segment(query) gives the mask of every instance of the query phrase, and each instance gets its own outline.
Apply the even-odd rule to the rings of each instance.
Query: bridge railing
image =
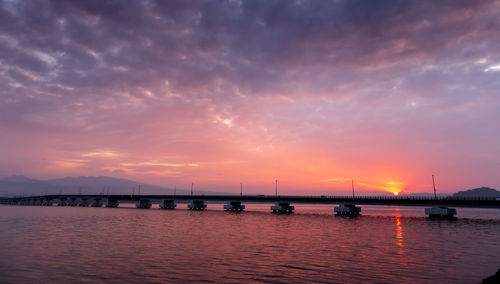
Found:
[[[369,199],[376,200],[421,200],[425,201],[430,200],[440,200],[445,201],[454,200],[466,201],[495,200],[498,198],[494,197],[453,197],[449,196],[443,197],[437,197],[437,198],[430,196],[353,196],[328,196],[306,195],[296,195],[292,196],[284,195],[278,195],[278,197],[284,198],[288,197],[310,199],[319,199],[317,198],[326,199],[344,199],[359,200],[361,199],[365,200]],[[260,197],[268,198],[273,197],[273,195],[266,195]]]
[[[289,198],[295,200],[299,199],[315,201],[323,200],[326,201],[335,201],[342,200],[355,202],[358,201],[396,201],[407,202],[416,201],[429,202],[433,201],[440,202],[488,202],[499,203],[500,201],[494,197],[454,197],[450,196],[433,198],[433,196],[351,196],[299,195],[246,195],[240,197],[239,195],[198,195],[194,196],[184,195],[157,195],[159,196],[151,195],[134,196],[126,195],[112,195],[107,197],[109,198],[126,199],[135,200],[141,197],[160,198],[163,196],[171,198],[179,198],[183,199],[196,198],[206,198],[210,199],[225,198],[231,199],[232,198],[238,199],[240,198],[250,200],[260,200],[262,201],[280,199],[280,200]],[[18,197],[11,198],[1,197],[0,203],[6,203],[14,201],[36,199],[41,198],[54,199],[63,198],[78,197],[81,195],[46,195],[48,196]],[[105,197],[102,195],[95,195],[101,197]]]

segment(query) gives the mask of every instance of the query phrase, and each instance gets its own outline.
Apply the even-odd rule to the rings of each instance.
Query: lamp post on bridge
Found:
[[[435,200],[437,200],[436,188],[435,183],[434,174],[432,174],[433,187],[434,191]]]

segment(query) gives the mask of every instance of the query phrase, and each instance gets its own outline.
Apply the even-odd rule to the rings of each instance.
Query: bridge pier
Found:
[[[114,199],[108,199],[107,202],[106,207],[109,208],[117,208],[119,205],[119,201]]]
[[[59,206],[67,206],[66,200],[68,199],[64,198],[59,198],[59,200],[57,204]]]
[[[272,213],[293,213],[294,209],[294,206],[291,206],[289,202],[280,202],[270,207]]]
[[[159,207],[162,209],[175,209],[176,207],[176,205],[175,200],[164,200],[160,203]]]
[[[70,197],[72,198],[69,198],[68,206],[69,206],[73,207],[78,205],[78,198],[74,197]]]
[[[138,203],[136,205],[137,208],[143,209],[147,209],[151,208],[152,204],[149,199],[140,199]]]
[[[204,201],[205,200],[193,200],[191,204],[188,204],[188,209],[191,210],[204,210],[208,207],[207,206]]]
[[[436,207],[429,208],[425,208],[425,214],[430,218],[446,218],[450,219],[455,218],[456,213],[456,209],[452,208],[444,207],[445,206],[441,207],[436,206]]]
[[[232,201],[228,204],[224,205],[224,209],[225,211],[240,212],[244,210],[245,209],[245,205],[243,205],[242,206],[241,201]]]
[[[7,198],[0,198],[0,204],[15,204],[25,206],[41,205],[49,206],[55,203],[59,206],[94,206],[98,207],[104,204],[108,207],[119,207],[119,202],[132,203],[138,203],[138,208],[149,208],[151,203],[161,201],[159,208],[166,209],[176,209],[175,201],[189,202],[187,207],[192,210],[203,210],[207,208],[206,202],[223,202],[223,209],[229,211],[241,211],[246,210],[242,203],[249,202],[278,202],[270,208],[273,213],[290,213],[295,210],[291,203],[317,204],[336,204],[334,208],[334,214],[341,215],[355,216],[361,214],[361,209],[352,203],[376,205],[411,206],[422,206],[426,215],[431,218],[455,218],[457,211],[456,207],[485,208],[500,208],[500,201],[493,198],[462,199],[458,198],[433,198],[435,199],[416,197],[359,197],[355,198],[345,197],[305,196],[267,196],[243,195],[239,196],[229,195],[185,195],[179,196],[167,195],[141,196],[111,195],[84,195],[80,194],[66,195],[61,194],[57,195],[30,196]],[[150,200],[138,200],[142,198]]]
[[[360,214],[361,210],[361,208],[356,206],[353,204],[340,204],[339,206],[335,207],[334,208],[334,213],[335,211],[337,215],[352,216],[357,216]]]
[[[90,205],[93,207],[102,207],[103,205],[103,203],[102,198],[94,198],[94,200],[92,204]]]
[[[79,207],[88,207],[89,205],[89,199],[87,198],[81,198],[79,203],[78,204]]]

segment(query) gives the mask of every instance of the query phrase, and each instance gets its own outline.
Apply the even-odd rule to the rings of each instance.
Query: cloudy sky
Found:
[[[432,190],[431,174],[435,174],[438,190],[445,192],[481,186],[500,187],[500,1],[356,1],[237,1],[28,1],[2,0],[0,6],[0,176],[20,174],[38,178],[89,175],[105,175],[172,187],[187,188],[193,181],[200,190],[238,191],[241,181],[248,192],[271,193],[277,178],[283,193],[345,193],[353,178],[359,190],[374,191],[428,192]]]

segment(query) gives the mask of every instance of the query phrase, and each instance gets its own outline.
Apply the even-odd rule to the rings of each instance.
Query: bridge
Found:
[[[7,198],[0,198],[0,204],[20,205],[59,206],[68,206],[117,207],[122,203],[135,203],[138,208],[151,208],[152,204],[158,204],[161,209],[175,209],[178,203],[188,203],[189,210],[206,210],[207,203],[217,203],[226,202],[224,209],[228,211],[243,211],[246,207],[241,203],[276,203],[269,209],[276,213],[290,213],[294,211],[292,204],[326,204],[339,205],[333,209],[338,215],[358,215],[362,209],[356,205],[412,206],[432,206],[432,208],[426,208],[425,213],[430,216],[445,217],[453,217],[457,210],[449,207],[488,208],[500,208],[500,200],[495,198],[463,198],[441,197],[437,198],[429,197],[401,196],[303,196],[281,195],[101,195],[60,195],[47,195]]]

